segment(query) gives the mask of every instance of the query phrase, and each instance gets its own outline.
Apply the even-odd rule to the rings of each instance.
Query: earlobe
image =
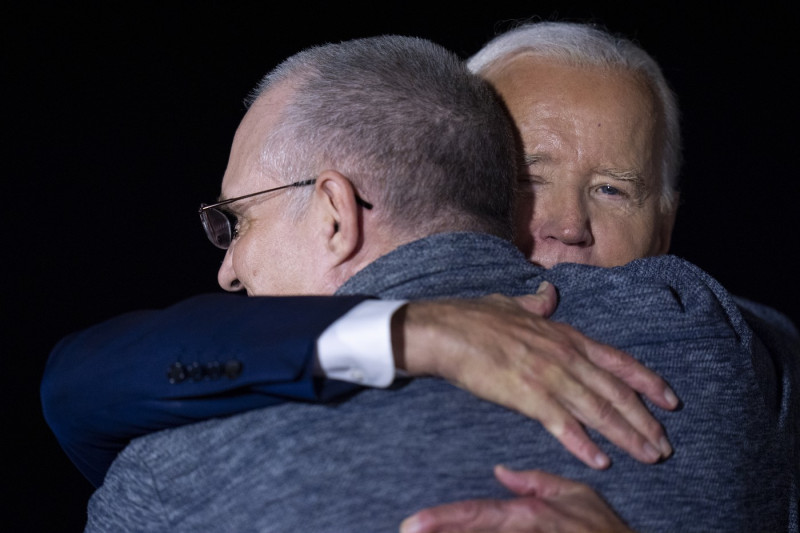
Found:
[[[334,266],[344,263],[356,253],[362,236],[362,228],[359,216],[359,210],[356,200],[356,192],[351,182],[339,172],[332,170],[326,170],[319,174],[316,181],[314,194],[317,202],[319,221],[322,226],[321,234],[325,241],[324,245]]]

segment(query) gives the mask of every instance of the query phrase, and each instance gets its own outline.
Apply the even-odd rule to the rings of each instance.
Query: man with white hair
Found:
[[[522,25],[496,37],[468,60],[468,68],[490,82],[500,92],[522,135],[530,191],[518,201],[523,214],[518,217],[517,245],[536,263],[546,267],[567,261],[608,267],[621,265],[637,258],[668,253],[678,202],[678,181],[681,159],[681,141],[677,101],[655,60],[635,43],[589,25],[563,22],[544,22]]]
[[[524,146],[528,188],[518,199],[516,243],[532,262],[549,267],[564,261],[611,267],[622,265],[637,258],[667,253],[678,205],[678,181],[681,163],[681,141],[678,104],[657,62],[634,42],[588,24],[564,22],[525,23],[497,36],[467,61],[470,69],[490,82],[502,96],[519,129]],[[773,416],[782,421],[782,436],[788,444],[787,466],[794,471],[792,514],[797,516],[798,440],[797,360],[800,344],[795,326],[782,314],[749,300],[734,298],[745,318],[767,345],[769,358],[755,363],[763,394],[751,401],[767,401]],[[478,513],[480,502],[451,505],[419,514],[412,520],[421,532],[434,532],[439,527],[487,528],[527,526],[523,498],[506,502],[483,502],[484,513]],[[519,494],[525,494],[526,475],[518,473],[514,479]],[[541,474],[533,471],[527,481],[532,487],[540,483]],[[579,506],[570,505],[560,517],[568,520]],[[548,510],[559,512],[556,497]],[[780,389],[781,401],[774,395]]]
[[[522,467],[540,466],[595,486],[632,527],[648,529],[710,529],[724,518],[730,529],[783,528],[788,520],[790,473],[785,471],[784,444],[762,404],[745,401],[760,393],[752,370],[752,358],[763,354],[726,291],[700,270],[671,256],[642,260],[614,270],[565,263],[546,270],[528,263],[508,241],[517,169],[512,130],[498,101],[445,50],[417,39],[384,37],[324,46],[295,55],[269,75],[237,131],[221,192],[236,224],[225,225],[226,215],[210,214],[205,227],[213,241],[228,246],[218,281],[227,290],[245,289],[249,295],[330,292],[408,299],[528,293],[546,279],[559,288],[561,300],[553,318],[566,321],[602,341],[618,343],[686,392],[684,410],[662,418],[668,433],[679,437],[682,453],[655,467],[611,451],[614,466],[609,473],[586,468],[533,421],[478,399],[438,379],[415,379],[391,391],[369,389],[332,406],[291,403],[157,433],[135,440],[117,459],[90,504],[88,531],[123,530],[174,531],[231,530],[374,531],[394,529],[402,517],[419,508],[456,499],[503,495],[484,473],[486,462]]]

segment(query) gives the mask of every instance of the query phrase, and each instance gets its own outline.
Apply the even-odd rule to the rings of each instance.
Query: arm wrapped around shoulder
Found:
[[[668,502],[688,502],[686,516],[694,520],[708,512],[709,524],[736,524],[733,530],[790,530],[789,519],[797,514],[797,450],[798,406],[796,371],[799,354],[784,353],[768,338],[770,330],[768,323],[749,324],[750,310],[742,311],[734,298],[715,279],[698,267],[671,255],[637,260],[613,269],[568,264],[556,266],[544,274],[559,289],[560,303],[552,319],[565,320],[589,336],[628,352],[665,379],[683,402],[679,410],[672,412],[655,411],[676,450],[657,475],[666,477],[654,486],[664,509],[672,507]],[[611,506],[616,508],[615,494],[608,492]],[[686,528],[697,528],[697,521]]]
[[[293,400],[322,401],[357,388],[349,383],[334,389],[321,386],[313,377],[313,361],[317,338],[326,327],[366,297],[286,297],[263,298],[224,294],[205,294],[188,299],[164,309],[130,312],[66,337],[51,351],[41,385],[41,399],[45,418],[65,452],[86,477],[97,487],[115,456],[131,439],[163,429]]]

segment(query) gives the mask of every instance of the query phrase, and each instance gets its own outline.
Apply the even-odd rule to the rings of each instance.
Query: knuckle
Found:
[[[556,345],[556,354],[559,360],[563,363],[570,365],[575,363],[577,359],[582,358],[578,351],[577,351],[573,345],[569,344],[560,343]]]
[[[543,356],[549,360],[562,366],[570,365],[575,363],[577,359],[583,358],[579,350],[566,338],[560,335],[549,335],[546,337],[540,338],[539,342]]]
[[[561,416],[552,413],[548,413],[545,409],[543,415],[539,417],[539,421],[547,430],[550,433],[560,440],[564,440],[567,438],[569,431],[567,427],[570,421],[570,420]]]
[[[582,425],[576,419],[571,419],[562,422],[560,425],[560,435],[563,440],[570,442],[574,446],[580,448],[590,445],[587,441],[588,437],[587,437]]]
[[[651,416],[650,416],[641,424],[643,427],[643,431],[647,434],[651,436],[661,437],[664,434],[663,427],[660,422]]]
[[[594,414],[597,420],[602,424],[608,423],[616,417],[617,411],[613,403],[598,398],[594,406]]]
[[[636,359],[624,352],[606,344],[602,344],[592,340],[588,340],[587,344],[589,349],[597,363],[616,373],[623,373],[628,374],[634,372],[639,368],[643,368]]]
[[[638,397],[634,390],[622,383],[614,383],[610,389],[609,394],[611,403],[615,405],[627,405],[638,401]]]

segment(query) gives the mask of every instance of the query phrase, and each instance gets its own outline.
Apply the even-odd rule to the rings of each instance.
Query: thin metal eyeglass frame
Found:
[[[255,196],[288,188],[312,185],[316,182],[316,179],[310,179],[308,180],[300,181],[277,187],[257,192],[251,193],[241,196],[225,200],[211,204],[201,204],[199,212],[214,208],[248,198]]]
[[[210,204],[201,204],[198,213],[201,219],[201,222],[207,237],[212,244],[221,249],[227,249],[230,245],[233,239],[233,229],[227,214],[217,208],[224,205],[259,195],[284,189],[312,185],[316,182],[316,178],[292,183],[274,188],[256,192]],[[215,232],[211,230],[207,212],[217,212],[223,217],[226,222],[227,230],[227,241],[224,245],[215,240]],[[373,205],[356,195],[356,202],[366,209],[372,209]]]

